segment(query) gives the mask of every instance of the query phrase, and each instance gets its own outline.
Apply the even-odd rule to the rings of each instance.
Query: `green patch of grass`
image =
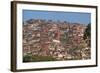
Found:
[[[27,55],[23,57],[23,62],[34,62],[47,61],[56,61],[56,59],[50,56],[37,56],[39,55],[34,56],[30,55]]]

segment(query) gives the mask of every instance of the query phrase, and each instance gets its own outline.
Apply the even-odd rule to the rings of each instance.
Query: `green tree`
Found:
[[[88,43],[88,46],[90,46],[91,38],[91,24],[89,23],[86,28],[84,34],[83,39],[87,41],[86,42]]]

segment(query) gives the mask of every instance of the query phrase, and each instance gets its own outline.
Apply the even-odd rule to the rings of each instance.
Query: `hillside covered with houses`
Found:
[[[51,20],[35,19],[30,19],[30,20],[23,22],[23,43],[22,41],[23,45],[23,62],[29,62],[46,61],[55,61],[72,60],[80,60],[89,59],[91,58],[91,54],[90,50],[91,52],[90,46],[91,46],[90,44],[91,40],[89,39],[91,39],[86,33],[87,28],[88,24],[87,25],[78,23],[72,23],[65,21],[55,21]]]

